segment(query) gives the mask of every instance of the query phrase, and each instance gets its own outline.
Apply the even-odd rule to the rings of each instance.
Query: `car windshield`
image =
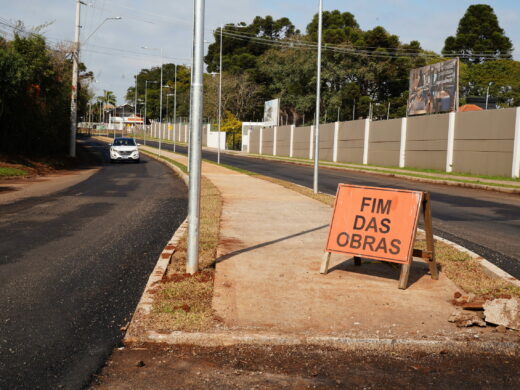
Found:
[[[131,138],[118,138],[120,139],[115,139],[113,143],[114,146],[134,146],[136,145],[134,140]]]

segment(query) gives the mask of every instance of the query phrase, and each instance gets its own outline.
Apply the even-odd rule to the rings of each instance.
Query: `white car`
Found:
[[[139,144],[137,144],[133,138],[122,138],[115,138],[112,144],[109,144],[110,148],[110,162],[112,163],[118,161],[132,161],[137,163],[140,161],[140,157],[138,148]]]

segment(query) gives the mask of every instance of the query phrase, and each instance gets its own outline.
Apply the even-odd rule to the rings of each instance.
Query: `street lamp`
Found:
[[[109,17],[105,18],[87,38],[83,42],[84,45],[104,24],[105,23],[110,20],[120,20],[123,18],[120,16],[116,16],[118,17]]]
[[[493,82],[489,82],[487,87],[486,98],[485,109],[488,110],[489,93],[490,86],[494,83]]]
[[[168,97],[172,96],[176,96],[175,95],[171,93],[167,93],[169,94],[166,94],[166,122],[169,123],[168,114],[168,107],[169,109],[168,101]]]
[[[151,48],[146,46],[142,46],[141,48],[147,50],[159,50],[160,52],[161,58],[161,62],[160,83],[160,102],[159,107],[160,105],[159,122],[161,127],[159,128],[161,129],[159,139],[159,155],[161,155],[162,143],[162,111],[163,106],[162,102],[162,98],[163,76],[163,49],[161,48]]]
[[[144,120],[144,145],[146,145],[146,140],[147,122],[147,87],[148,83],[157,83],[157,81],[151,80],[145,80],[145,101]]]

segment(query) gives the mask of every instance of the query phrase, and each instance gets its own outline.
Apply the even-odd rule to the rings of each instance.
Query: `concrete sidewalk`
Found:
[[[454,309],[449,301],[458,288],[441,273],[440,281],[431,280],[425,263],[418,261],[413,264],[408,290],[398,290],[399,267],[387,263],[369,262],[355,268],[353,260],[343,256],[332,256],[330,274],[320,275],[319,269],[332,212],[331,208],[317,201],[275,184],[205,162],[201,172],[217,186],[223,196],[223,208],[215,280],[213,306],[216,315],[228,327],[241,330],[298,334],[331,335],[362,338],[414,338],[443,339],[454,332],[454,325],[447,321]],[[186,157],[162,150],[163,155],[186,165]],[[157,149],[142,146],[142,149],[156,153]]]

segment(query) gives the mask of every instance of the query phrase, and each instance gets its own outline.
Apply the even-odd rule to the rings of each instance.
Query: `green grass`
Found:
[[[201,195],[199,237],[199,264],[201,271],[193,275],[184,274],[187,255],[187,233],[180,239],[166,275],[161,284],[157,285],[152,313],[147,317],[148,327],[152,329],[170,331],[199,331],[208,329],[213,323],[213,314],[211,304],[213,293],[214,268],[217,248],[219,242],[220,220],[222,209],[222,198],[218,189],[210,180],[203,176],[201,180]],[[145,153],[161,159],[174,165],[186,173],[188,168],[183,164],[164,156],[160,156],[156,153],[142,151]]]
[[[5,177],[3,178],[10,177],[19,177],[28,175],[28,172],[24,170],[16,168],[8,167],[0,167],[0,177]]]

